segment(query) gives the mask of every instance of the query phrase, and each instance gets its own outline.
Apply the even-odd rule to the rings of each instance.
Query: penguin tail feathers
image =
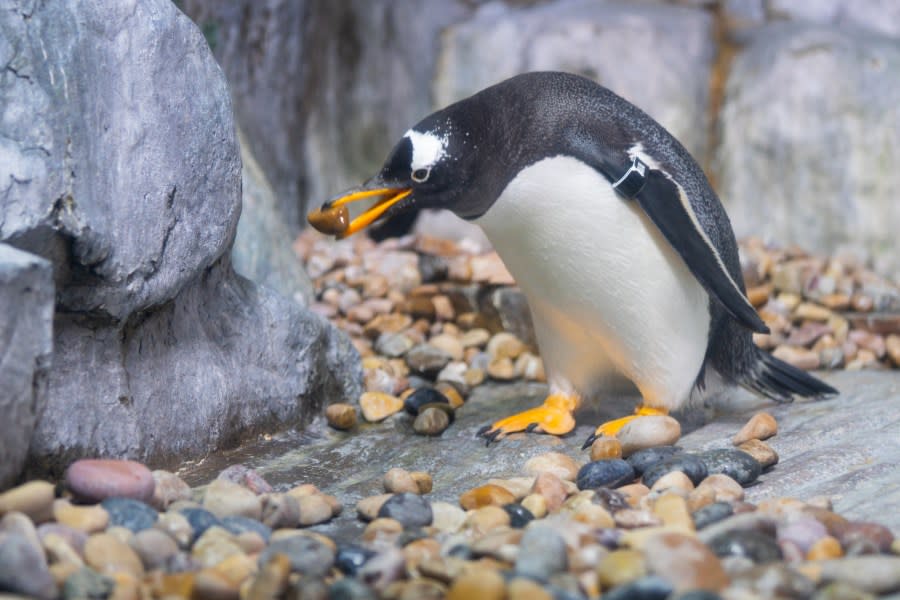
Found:
[[[838,390],[806,372],[783,361],[762,350],[756,349],[757,355],[756,363],[745,376],[741,378],[740,384],[753,391],[779,402],[790,402],[793,395],[817,399],[838,394]]]

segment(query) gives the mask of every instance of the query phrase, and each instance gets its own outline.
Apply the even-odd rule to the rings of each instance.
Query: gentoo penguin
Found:
[[[481,430],[489,442],[522,430],[564,435],[575,427],[574,413],[584,397],[603,391],[605,383],[623,375],[635,385],[643,398],[634,415],[602,424],[591,437],[616,434],[623,425],[638,416],[664,414],[683,405],[711,369],[724,379],[778,401],[789,401],[794,394],[811,398],[837,393],[832,387],[755,347],[751,333],[769,331],[746,297],[734,234],[724,209],[697,163],[677,140],[644,112],[605,88],[583,77],[557,72],[537,72],[516,76],[430,115],[406,132],[391,152],[380,172],[363,185],[326,202],[310,220],[318,229],[343,237],[414,208],[444,208],[481,226],[529,301],[539,348],[548,376],[550,394],[540,406],[495,422]],[[348,219],[346,204],[368,198],[377,202],[353,221]]]

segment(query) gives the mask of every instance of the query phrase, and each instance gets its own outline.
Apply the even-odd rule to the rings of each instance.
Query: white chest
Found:
[[[577,159],[559,156],[542,160],[519,173],[485,215],[477,220],[528,298],[535,319],[538,339],[548,370],[561,372],[576,387],[589,386],[593,362],[598,370],[610,364],[636,384],[645,397],[689,394],[705,354],[709,326],[708,295],[638,205],[617,195],[604,177]],[[596,361],[577,359],[583,354],[596,357]],[[681,402],[660,398],[659,403]]]

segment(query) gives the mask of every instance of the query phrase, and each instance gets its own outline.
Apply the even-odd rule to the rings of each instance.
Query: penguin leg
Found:
[[[485,438],[488,444],[501,439],[509,434],[521,431],[544,433],[555,435],[563,435],[573,430],[575,426],[575,421],[573,413],[581,403],[581,398],[577,394],[556,392],[549,395],[540,406],[522,412],[500,420],[484,427],[479,431],[479,435]]]
[[[589,436],[581,448],[584,449],[589,448],[596,439],[604,436],[609,437],[615,437],[622,428],[627,424],[635,420],[645,416],[663,416],[668,415],[669,411],[664,408],[656,408],[644,405],[641,405],[635,408],[634,414],[606,422],[599,426],[594,433]]]

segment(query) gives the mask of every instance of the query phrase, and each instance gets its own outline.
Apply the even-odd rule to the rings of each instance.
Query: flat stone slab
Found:
[[[312,483],[341,499],[346,508],[339,518],[315,529],[341,539],[352,539],[363,527],[356,518],[355,503],[366,496],[382,493],[382,475],[392,467],[430,472],[435,483],[430,499],[457,502],[460,493],[490,479],[523,475],[523,465],[530,457],[549,451],[564,452],[582,463],[589,460],[588,452],[579,448],[598,423],[630,412],[638,397],[630,395],[607,399],[600,407],[589,407],[579,413],[576,432],[564,438],[531,434],[516,434],[488,447],[475,434],[484,424],[540,403],[546,393],[546,386],[537,384],[513,384],[480,387],[457,413],[456,421],[437,439],[414,434],[411,418],[402,413],[381,424],[361,425],[349,434],[329,429],[322,418],[302,433],[287,434],[209,458],[181,473],[192,486],[209,482],[225,466],[240,462],[256,469],[278,489],[285,490],[301,483]],[[889,372],[833,372],[821,376],[843,392],[838,398],[822,401],[802,401],[781,405],[763,402],[740,390],[729,394],[728,407],[720,407],[711,422],[697,427],[710,413],[696,410],[683,416],[687,433],[678,444],[689,450],[731,446],[731,439],[754,411],[764,407],[779,423],[779,435],[769,440],[782,459],[746,491],[749,501],[788,496],[804,499],[820,495],[832,497],[836,511],[852,519],[878,521],[900,534],[900,378],[900,374]]]

